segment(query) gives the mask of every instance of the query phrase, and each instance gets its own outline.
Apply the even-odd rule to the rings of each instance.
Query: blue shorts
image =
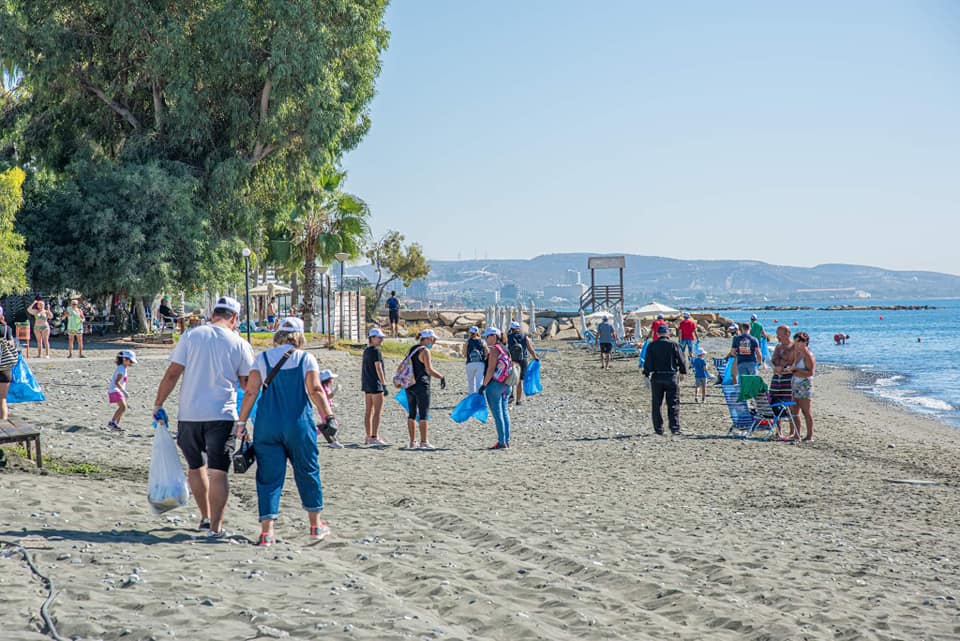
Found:
[[[695,386],[706,386],[708,379],[706,378],[699,377],[695,377]]]
[[[738,375],[756,375],[758,370],[758,363],[754,361],[747,361],[743,362],[740,362],[736,364]]]
[[[681,352],[688,351],[693,355],[694,341],[691,339],[681,339],[679,342]]]

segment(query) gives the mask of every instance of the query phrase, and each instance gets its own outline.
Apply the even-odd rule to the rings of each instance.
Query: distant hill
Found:
[[[960,296],[960,276],[927,271],[897,271],[859,265],[829,264],[808,268],[773,265],[758,261],[716,260],[680,260],[655,256],[627,255],[624,282],[628,298],[644,299],[656,295],[672,298],[695,298],[752,299],[765,297],[778,300],[797,298],[854,298],[856,292],[865,292],[874,298],[907,299]],[[546,286],[564,282],[568,270],[579,271],[584,282],[589,284],[588,258],[592,253],[545,254],[528,260],[484,260],[432,261],[431,284],[441,291],[489,290],[511,282],[526,292],[536,292]],[[616,275],[615,270],[603,273],[601,283],[613,284]]]

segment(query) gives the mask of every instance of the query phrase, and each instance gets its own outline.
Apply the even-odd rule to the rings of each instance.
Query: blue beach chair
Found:
[[[728,430],[728,435],[732,435],[734,431],[745,432],[744,437],[749,437],[755,427],[756,417],[751,411],[747,401],[739,401],[740,391],[740,385],[722,385],[724,399],[730,415],[731,420],[731,424]]]

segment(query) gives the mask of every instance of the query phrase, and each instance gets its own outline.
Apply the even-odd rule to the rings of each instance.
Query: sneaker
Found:
[[[334,449],[343,449],[344,445],[338,441],[334,441],[330,443],[328,443],[328,447]]]
[[[369,446],[370,445],[374,445],[378,444],[376,438],[374,437],[367,436],[365,439],[364,444]]]
[[[262,532],[256,545],[262,547],[266,547],[275,545],[276,541],[275,536],[264,534]]]
[[[498,442],[493,446],[488,449],[493,450],[507,449],[506,448],[507,446],[503,443]]]
[[[204,531],[210,529],[210,522],[209,518],[203,517],[197,527],[197,531]]]
[[[417,449],[417,446],[416,441],[410,441],[407,449],[411,450],[416,449]]]
[[[517,406],[519,406],[523,404],[523,401],[521,400],[517,400],[515,404]]]
[[[107,427],[112,431],[122,431],[122,429],[119,424],[118,424],[114,421],[112,420],[108,422]]]
[[[321,521],[317,526],[311,526],[309,536],[312,541],[317,542],[322,540],[328,536],[331,531],[329,527],[325,522]]]
[[[671,430],[671,434],[675,436],[679,436],[683,435],[682,431],[678,428],[679,429]]]
[[[223,540],[227,539],[232,538],[233,534],[224,529],[217,532],[210,530],[207,532],[206,537],[209,540]]]
[[[378,434],[373,440],[374,444],[381,446],[387,446],[390,444],[389,443],[380,438]]]
[[[421,441],[419,444],[419,449],[424,450],[435,450],[436,448],[431,444],[427,441]]]

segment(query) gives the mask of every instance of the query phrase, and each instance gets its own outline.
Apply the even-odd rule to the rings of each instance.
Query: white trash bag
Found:
[[[165,423],[159,423],[156,427],[148,480],[148,500],[155,514],[160,514],[188,503],[189,491],[186,479],[175,443],[169,432]]]

